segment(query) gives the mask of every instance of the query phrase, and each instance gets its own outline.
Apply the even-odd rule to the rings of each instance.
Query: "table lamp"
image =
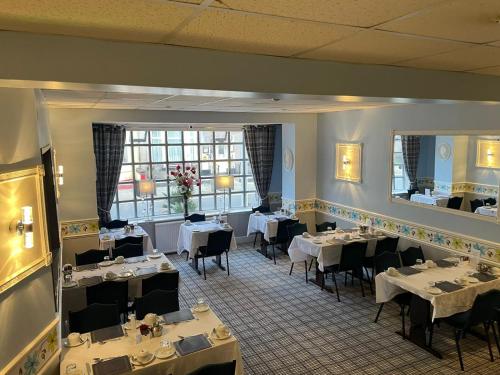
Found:
[[[226,212],[226,189],[234,189],[234,176],[228,175],[221,175],[216,177],[216,189],[224,189],[224,212]]]
[[[147,196],[151,196],[151,197],[155,194],[156,188],[156,182],[153,180],[147,179],[145,180],[139,180],[137,185],[137,189],[140,197],[144,201]],[[149,205],[150,204],[146,203],[146,216],[148,220],[149,218]]]

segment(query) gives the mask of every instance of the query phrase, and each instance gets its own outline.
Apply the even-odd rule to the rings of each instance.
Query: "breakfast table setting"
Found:
[[[140,226],[131,224],[124,227],[125,228],[113,229],[109,230],[105,228],[101,228],[99,235],[99,250],[109,250],[111,258],[112,256],[112,250],[115,246],[115,239],[121,239],[127,237],[143,237],[143,248],[145,254],[149,254],[153,252],[153,245],[151,239],[146,231]]]
[[[419,194],[421,193],[416,193],[411,195],[410,200],[412,202],[424,204],[437,206],[442,207],[446,207],[449,199],[448,195],[441,194],[431,195]]]
[[[476,215],[477,214],[478,214],[486,216],[497,217],[497,206],[495,205],[493,206],[487,205],[479,207],[475,210]]]
[[[247,231],[247,236],[257,232],[263,233],[264,238],[268,243],[271,238],[276,236],[278,227],[278,223],[280,219],[288,219],[289,216],[279,211],[271,213],[262,213],[257,211],[249,215]]]
[[[180,310],[162,315],[147,314],[142,321],[137,321],[132,313],[127,324],[104,328],[88,333],[70,333],[63,341],[63,347],[61,355],[60,373],[72,375],[95,375],[131,373],[146,374],[165,374],[180,375],[189,373],[208,364],[221,363],[236,361],[236,374],[243,374],[243,365],[239,343],[230,330],[203,300],[199,299],[193,308]]]

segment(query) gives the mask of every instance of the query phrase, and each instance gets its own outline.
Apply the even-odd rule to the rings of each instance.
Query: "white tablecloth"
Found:
[[[269,242],[270,238],[277,236],[278,222],[279,218],[287,219],[288,217],[284,215],[278,215],[274,214],[270,215],[252,213],[249,217],[247,232],[247,237],[254,233],[259,232],[264,233],[264,239]]]
[[[195,314],[198,319],[171,325],[162,326],[165,334],[161,337],[145,339],[138,344],[134,344],[136,334],[129,331],[129,335],[115,341],[110,341],[103,345],[93,344],[88,348],[86,344],[72,348],[63,348],[61,356],[60,373],[65,375],[66,365],[74,363],[81,370],[82,374],[86,374],[86,363],[93,364],[93,358],[105,358],[123,355],[133,355],[142,349],[154,352],[160,347],[161,340],[167,339],[174,342],[179,340],[179,335],[186,336],[208,333],[222,321],[211,310]],[[243,375],[243,365],[239,343],[234,336],[226,340],[213,340],[213,347],[184,356],[174,356],[168,359],[160,359],[156,358],[149,364],[145,366],[135,366],[133,374],[150,374],[154,375],[161,374],[184,375],[208,364],[230,362],[236,359],[236,375]]]
[[[488,216],[497,217],[497,208],[495,207],[481,206],[476,209],[475,212],[477,214]]]
[[[153,247],[152,242],[147,232],[143,230],[141,226],[136,226],[134,230],[129,233],[125,233],[124,229],[112,230],[107,233],[103,233],[99,234],[99,248],[102,250],[109,250],[110,256],[112,256],[112,250],[115,246],[115,239],[120,239],[126,237],[134,237],[143,236],[143,242],[144,254],[149,254],[153,253]]]
[[[320,271],[324,271],[324,267],[326,267],[340,263],[342,247],[345,244],[356,241],[368,241],[366,254],[365,256],[370,257],[374,255],[377,241],[379,239],[385,238],[385,236],[377,236],[365,235],[363,237],[349,241],[342,240],[343,233],[336,233],[334,234],[305,238],[301,235],[295,236],[292,241],[288,249],[288,253],[292,262],[298,262],[307,260],[311,257],[316,257],[318,262],[318,267]],[[321,243],[314,243],[313,240],[321,240]]]
[[[429,196],[421,194],[416,193],[412,195],[411,196],[410,201],[423,204],[439,206],[440,207],[446,207],[449,199],[449,197],[444,195]]]
[[[425,290],[429,285],[429,281],[446,281],[453,282],[457,277],[461,277],[465,275],[467,271],[473,271],[475,270],[466,263],[456,267],[427,269],[420,273],[408,276],[400,275],[393,277],[389,276],[384,272],[377,275],[375,279],[376,285],[376,302],[381,303],[390,301],[397,295],[408,291],[419,296],[424,299],[430,301],[433,307],[433,319],[445,317],[461,312],[469,310],[472,306],[476,296],[489,290],[500,288],[500,278],[487,282],[481,282],[474,284],[470,284],[462,289],[449,293],[445,292],[439,295],[432,295]]]
[[[130,269],[134,271],[140,268],[148,268],[154,266],[158,268],[161,263],[165,262],[169,262],[171,266],[170,271],[176,270],[174,266],[163,253],[159,259],[149,259],[144,262],[117,264],[107,267],[98,268],[97,270],[89,270],[77,272],[73,271],[73,280],[77,281],[81,279],[96,276],[104,276],[107,272],[111,271],[117,274]],[[62,288],[62,318],[64,322],[68,317],[68,311],[79,311],[87,306],[86,291],[86,287],[81,287],[77,286],[72,288]],[[142,296],[142,279],[153,276],[151,274],[143,276],[135,276],[128,279],[128,290],[130,299]]]
[[[206,222],[201,222],[193,223],[190,225],[183,224],[180,226],[177,246],[178,254],[180,254],[184,251],[189,251],[189,258],[193,258],[197,252],[199,247],[207,245],[209,233],[225,229],[219,224],[212,222],[204,221]],[[234,231],[231,240],[230,250],[234,250],[237,248]]]

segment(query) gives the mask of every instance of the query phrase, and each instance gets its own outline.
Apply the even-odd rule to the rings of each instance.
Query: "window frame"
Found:
[[[394,135],[393,142],[392,167],[391,190],[393,195],[396,195],[406,193],[410,186],[410,182],[404,163],[402,148],[401,139],[401,135]],[[396,190],[395,188],[396,184],[396,180],[402,180],[404,188],[403,190]],[[403,176],[396,176],[395,171],[396,167],[400,167],[403,172]],[[401,151],[396,151],[396,142],[399,142],[401,147]],[[396,163],[396,155],[400,155],[402,162],[400,163]]]

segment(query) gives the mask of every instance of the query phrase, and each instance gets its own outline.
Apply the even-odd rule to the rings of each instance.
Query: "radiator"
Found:
[[[176,221],[174,222],[161,222],[155,224],[155,229],[156,247],[159,251],[163,251],[172,252],[177,250],[177,243],[179,232],[179,228],[183,221]]]

